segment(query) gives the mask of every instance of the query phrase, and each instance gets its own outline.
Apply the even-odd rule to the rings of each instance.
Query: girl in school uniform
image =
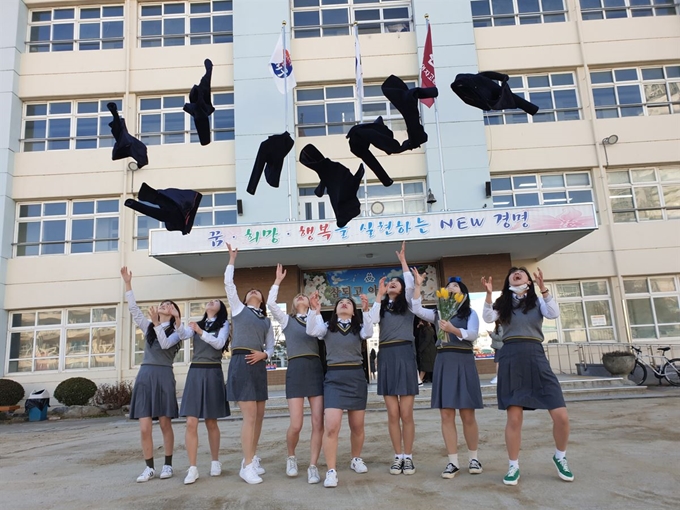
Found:
[[[254,288],[247,292],[242,302],[239,298],[234,281],[234,266],[238,251],[227,244],[230,255],[230,259],[224,277],[225,288],[232,316],[232,357],[229,363],[227,381],[227,401],[237,401],[243,417],[241,436],[242,448],[244,457],[241,464],[240,477],[249,484],[257,484],[263,481],[260,475],[265,473],[256,454],[264,416],[265,403],[268,398],[266,360],[273,354],[274,344],[274,334],[271,322],[266,315],[265,301],[261,292]]]
[[[198,323],[190,322],[188,326],[184,326],[184,337],[193,339],[193,354],[184,389],[180,411],[180,415],[187,418],[185,441],[190,467],[184,480],[184,484],[193,484],[199,477],[197,466],[198,434],[198,423],[201,418],[205,420],[212,460],[210,472],[210,476],[219,476],[221,472],[221,464],[219,460],[220,432],[216,419],[231,415],[226,396],[222,366],[222,354],[226,347],[229,334],[229,326],[226,305],[220,300],[215,299],[206,303],[204,316]]]
[[[402,474],[409,475],[414,474],[416,470],[413,461],[412,454],[415,432],[413,416],[414,399],[418,392],[418,373],[413,334],[414,315],[410,308],[414,290],[413,277],[408,267],[405,256],[405,243],[402,243],[401,251],[396,252],[403,269],[403,278],[394,277],[386,284],[386,278],[381,278],[375,302],[370,311],[372,323],[380,323],[377,392],[384,397],[388,415],[388,429],[394,452],[394,457],[389,472],[394,475]]]
[[[521,442],[521,432],[524,410],[548,409],[553,422],[553,434],[556,449],[552,460],[561,479],[570,482],[575,478],[567,465],[566,452],[569,434],[569,421],[561,387],[547,360],[542,343],[544,339],[542,328],[543,318],[554,319],[559,316],[559,308],[545,284],[541,270],[534,274],[535,284],[540,289],[541,297],[536,294],[533,281],[528,271],[521,267],[512,267],[508,273],[503,285],[501,296],[492,304],[492,277],[481,279],[487,293],[482,317],[489,323],[497,320],[502,327],[503,348],[498,353],[498,381],[497,388],[498,408],[507,412],[505,435],[509,461],[509,469],[503,480],[505,485],[516,485],[520,477],[518,460]]]
[[[175,328],[180,327],[181,314],[179,308],[173,301],[163,300],[158,307],[151,307],[149,313],[151,320],[145,317],[136,303],[131,284],[132,274],[126,267],[122,267],[120,272],[125,284],[128,307],[134,321],[144,334],[144,356],[134,384],[131,400],[129,418],[139,420],[142,449],[147,467],[137,479],[139,483],[146,482],[155,477],[156,473],[154,465],[153,452],[152,421],[158,419],[162,433],[165,451],[165,460],[160,475],[161,480],[171,478],[173,474],[172,461],[174,442],[174,435],[170,419],[178,418],[178,410],[175,379],[173,369],[173,360],[179,349],[179,337],[175,332]]]
[[[361,314],[352,299],[346,298],[339,299],[336,303],[330,321],[325,324],[320,314],[320,304],[317,291],[310,298],[310,309],[307,317],[306,334],[324,340],[328,367],[324,382],[324,431],[323,450],[328,469],[324,482],[325,487],[336,487],[338,482],[336,467],[338,440],[343,411],[347,410],[350,429],[350,438],[352,454],[351,469],[358,473],[365,473],[369,471],[360,456],[364,441],[364,418],[367,400],[367,384],[362,366],[361,344],[363,339],[371,338],[373,331],[373,324],[369,313]],[[361,294],[362,310],[368,313],[368,301],[366,296]]]
[[[448,452],[448,462],[441,476],[447,479],[453,479],[460,470],[457,449],[457,433],[455,421],[456,410],[459,411],[469,456],[468,473],[473,474],[483,473],[482,466],[478,459],[478,446],[479,434],[474,409],[483,409],[483,404],[480,381],[477,370],[472,344],[478,336],[479,319],[475,311],[471,309],[468,289],[459,277],[450,277],[446,289],[452,294],[458,293],[463,294],[464,299],[455,316],[449,321],[439,319],[437,311],[422,308],[420,289],[424,277],[414,270],[415,286],[413,305],[413,311],[420,317],[434,323],[435,327],[447,333],[445,342],[437,341],[437,352],[433,375],[431,407],[440,409],[442,434]]]
[[[293,299],[293,313],[286,315],[277,303],[278,291],[286,273],[281,264],[277,264],[276,279],[269,292],[267,305],[272,315],[279,323],[285,336],[288,360],[286,376],[286,395],[290,417],[290,424],[286,437],[288,453],[286,464],[286,474],[290,477],[298,476],[298,468],[295,453],[303,423],[304,399],[308,399],[311,410],[312,428],[310,447],[311,452],[310,465],[307,471],[309,484],[320,483],[320,476],[316,465],[320,454],[323,436],[323,369],[319,353],[319,343],[316,337],[307,335],[306,331],[307,317],[309,309],[309,299],[304,294],[297,294]]]

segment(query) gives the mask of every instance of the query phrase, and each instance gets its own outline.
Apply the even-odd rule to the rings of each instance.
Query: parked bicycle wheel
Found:
[[[680,358],[675,358],[677,359],[672,359],[667,363],[664,366],[662,371],[664,376],[669,383],[674,386],[680,386]]]
[[[647,377],[647,369],[643,364],[636,360],[634,368],[628,377],[629,380],[633,382],[637,385],[642,385],[645,381]]]

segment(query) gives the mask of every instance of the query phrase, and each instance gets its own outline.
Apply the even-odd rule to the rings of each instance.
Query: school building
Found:
[[[572,352],[603,343],[680,344],[680,6],[669,0],[171,0],[4,0],[0,28],[0,210],[0,375],[20,381],[28,391],[53,387],[68,377],[85,376],[99,383],[135,378],[144,344],[128,313],[119,268],[130,267],[137,301],[146,306],[170,298],[180,304],[184,318],[200,319],[206,299],[225,298],[222,276],[228,259],[226,242],[239,248],[235,280],[241,294],[253,286],[267,293],[279,262],[289,270],[278,297],[286,305],[297,292],[319,290],[328,309],[339,295],[374,294],[378,279],[399,269],[395,252],[406,239],[408,261],[427,273],[426,299],[452,275],[460,275],[473,292],[481,292],[480,277],[492,275],[498,289],[512,264],[541,269],[562,313],[558,320],[545,322],[546,341]],[[439,96],[435,108],[420,107],[429,141],[417,150],[378,158],[395,183],[385,188],[368,168],[359,193],[363,214],[338,230],[328,196],[316,197],[317,175],[298,161],[303,146],[313,143],[324,155],[356,172],[361,161],[350,153],[346,133],[356,123],[382,117],[400,141],[406,139],[403,120],[381,93],[380,84],[393,73],[409,84],[418,84],[429,21]],[[204,194],[192,232],[185,236],[123,206],[145,182],[152,187],[192,189]],[[464,104],[449,88],[457,74],[496,71],[510,75],[510,88],[541,108],[533,118],[520,110],[484,112]],[[262,178],[254,196],[245,192],[259,145],[269,136],[288,130],[295,141],[276,189]],[[190,117],[182,111],[192,85],[201,79],[204,59],[213,61],[212,143],[200,146]],[[150,164],[139,170],[132,159],[112,161],[109,103],[115,100],[131,134],[147,144]],[[277,90],[269,63],[284,22],[297,87],[285,96]],[[192,353],[189,341],[178,355],[174,370],[181,391]],[[363,72],[363,90],[357,90],[354,31],[358,36]]]

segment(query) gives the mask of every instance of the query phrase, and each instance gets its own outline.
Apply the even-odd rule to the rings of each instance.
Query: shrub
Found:
[[[8,379],[0,379],[0,406],[12,406],[17,404],[25,395],[25,391],[22,385],[15,381]]]
[[[130,405],[133,385],[131,381],[122,381],[112,384],[102,384],[98,387],[93,399],[94,404],[99,405],[106,405],[111,407],[111,409],[118,409],[125,405]]]
[[[92,381],[86,378],[78,377],[63,380],[56,388],[54,392],[54,396],[58,401],[67,406],[78,405],[87,405],[90,400],[95,394],[97,390],[96,384]]]

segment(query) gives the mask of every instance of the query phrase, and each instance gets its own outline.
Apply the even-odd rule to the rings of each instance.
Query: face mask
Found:
[[[513,293],[518,294],[524,293],[528,288],[528,284],[523,284],[519,286],[509,286],[509,288]]]

